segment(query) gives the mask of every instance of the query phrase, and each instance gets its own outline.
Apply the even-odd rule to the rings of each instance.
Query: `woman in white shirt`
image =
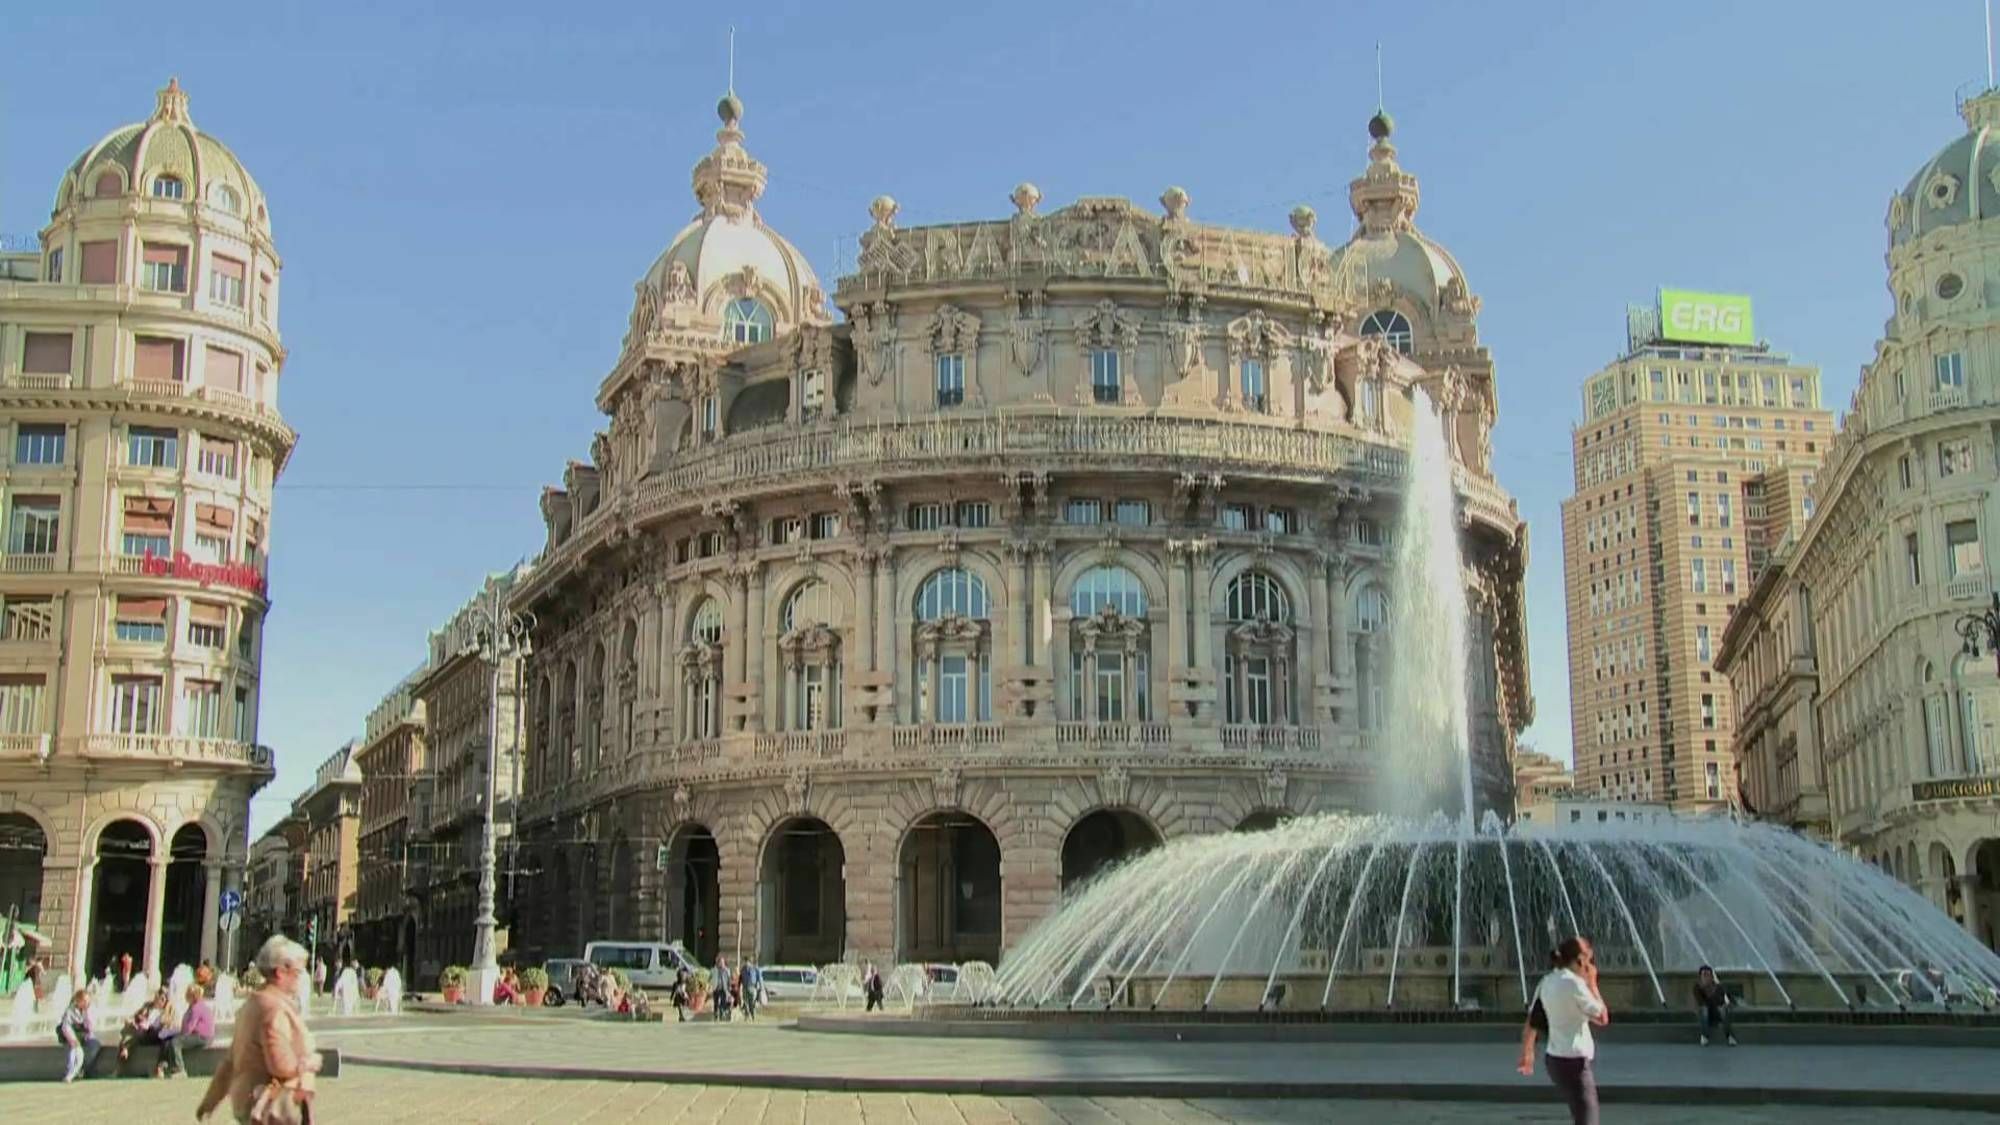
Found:
[[[1569,1106],[1574,1125],[1599,1125],[1599,1109],[1593,1065],[1595,1050],[1590,1027],[1609,1024],[1608,1010],[1598,986],[1598,973],[1591,944],[1579,936],[1564,941],[1551,956],[1553,967],[1537,988],[1534,1004],[1545,1016],[1548,1042],[1544,1053],[1550,1078]],[[1537,1023],[1533,1010],[1522,1034],[1522,1049],[1517,1069],[1523,1076],[1533,1074]]]

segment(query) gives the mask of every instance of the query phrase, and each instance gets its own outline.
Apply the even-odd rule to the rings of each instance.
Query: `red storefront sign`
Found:
[[[166,577],[194,581],[203,587],[222,585],[262,595],[266,585],[265,575],[256,568],[247,564],[214,564],[196,561],[184,552],[177,553],[170,559],[157,556],[148,550],[142,558],[142,574],[151,577]]]

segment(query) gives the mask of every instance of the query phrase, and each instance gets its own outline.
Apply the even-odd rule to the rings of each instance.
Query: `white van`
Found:
[[[663,943],[640,940],[600,940],[587,943],[583,958],[607,972],[614,968],[623,970],[636,988],[667,990],[672,986],[680,969],[684,967],[693,973],[698,967],[679,942]]]

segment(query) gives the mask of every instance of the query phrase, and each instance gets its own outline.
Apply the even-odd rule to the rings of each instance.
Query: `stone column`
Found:
[[[1190,609],[1188,600],[1187,563],[1188,550],[1185,542],[1170,540],[1167,573],[1168,582],[1167,629],[1168,654],[1166,664],[1171,677],[1176,669],[1184,669],[1189,661],[1188,636],[1188,620]]]
[[[1034,662],[1034,642],[1035,608],[1034,591],[1029,587],[1028,554],[1024,544],[1016,540],[1010,546],[1009,584],[1011,601],[1016,607],[1013,618],[1021,632],[1020,640],[1009,655],[1020,660],[1023,665],[1032,666]]]
[[[894,574],[895,568],[892,550],[886,547],[881,550],[875,570],[876,594],[874,609],[876,617],[875,642],[876,648],[875,671],[893,676],[895,667],[894,648],[896,616]]]
[[[1032,646],[1037,636],[1045,644],[1049,639],[1045,632],[1052,620],[1053,588],[1051,549],[1046,541],[1033,544],[1033,592],[1028,627]],[[1062,669],[1051,669],[1051,673],[1060,673]]]
[[[1323,589],[1326,600],[1328,640],[1327,648],[1328,674],[1338,680],[1344,675],[1349,643],[1347,612],[1347,600],[1343,587],[1347,568],[1345,560],[1335,558],[1324,567],[1319,584]]]
[[[212,860],[203,862],[204,890],[199,956],[212,964],[216,961],[221,867],[221,861]]]
[[[67,968],[70,972],[80,988],[90,973],[90,968],[87,964],[89,931],[94,924],[94,880],[97,857],[91,856],[83,859],[77,864],[75,884],[77,897],[71,915],[71,930],[69,935],[68,964],[57,968]]]
[[[144,929],[143,967],[149,978],[156,981],[161,979],[159,966],[163,928],[164,899],[169,862],[166,856],[155,855],[149,858],[150,876],[148,888],[147,913]]]
[[[876,606],[878,599],[876,585],[879,557],[876,551],[863,549],[854,553],[858,571],[861,605],[857,607],[855,647],[862,657],[866,669],[872,671],[876,669],[877,654],[875,646],[876,628]]]
[[[1299,681],[1295,694],[1303,704],[1310,706],[1315,696],[1315,689],[1321,672],[1331,675],[1330,659],[1332,630],[1326,573],[1327,563],[1325,557],[1316,557],[1307,582],[1310,619],[1307,635],[1309,639],[1300,654]],[[1316,720],[1302,713],[1299,721],[1309,726]]]
[[[767,704],[768,695],[763,690],[764,651],[766,643],[765,611],[766,573],[762,565],[753,565],[746,582],[747,598],[747,642],[745,648],[746,725],[750,731],[761,731],[768,725]]]
[[[1189,580],[1192,585],[1193,623],[1193,665],[1197,668],[1214,670],[1215,666],[1211,653],[1213,642],[1211,595],[1212,579],[1208,559],[1213,547],[1212,540],[1196,540],[1189,545]]]

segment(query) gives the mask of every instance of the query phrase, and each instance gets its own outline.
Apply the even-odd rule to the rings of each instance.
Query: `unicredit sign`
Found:
[[[203,587],[219,585],[240,589],[261,595],[265,591],[266,577],[256,568],[246,564],[215,564],[196,561],[184,552],[177,553],[170,559],[157,556],[148,550],[142,558],[142,573],[149,577],[168,577],[196,582]]]

